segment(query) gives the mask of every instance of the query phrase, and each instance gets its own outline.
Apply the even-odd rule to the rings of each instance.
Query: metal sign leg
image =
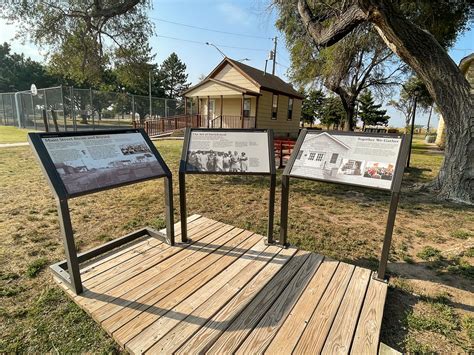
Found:
[[[71,222],[69,209],[67,200],[59,200],[58,205],[58,209],[60,224],[61,231],[67,260],[67,264],[68,272],[70,279],[70,285],[75,293],[79,294],[83,292],[83,288],[80,273],[78,258],[73,235],[73,231]]]
[[[186,196],[185,173],[181,172],[179,174],[179,181],[180,203],[180,208],[181,230],[181,239],[183,243],[184,243],[188,242],[187,233],[187,215]]]
[[[173,197],[173,193],[172,180],[171,176],[164,178],[165,202],[165,208],[166,228],[167,242],[172,246],[175,244],[174,225]]]
[[[288,246],[287,239],[288,215],[289,191],[289,184],[290,178],[286,175],[282,175],[282,185],[281,204],[280,237],[279,241],[281,245],[286,247]]]
[[[381,257],[377,277],[379,279],[383,280],[385,277],[386,269],[388,261],[389,253],[391,245],[393,231],[400,193],[398,192],[392,192],[389,212],[387,222]]]
[[[274,206],[275,202],[276,180],[276,176],[277,175],[273,174],[270,177],[270,182],[269,203],[269,215],[267,229],[267,243],[269,244],[273,244],[274,242],[273,236],[274,218]]]

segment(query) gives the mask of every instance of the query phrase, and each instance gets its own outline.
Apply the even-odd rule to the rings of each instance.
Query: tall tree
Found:
[[[324,99],[321,111],[321,115],[320,122],[323,125],[328,129],[333,125],[336,129],[341,125],[344,120],[346,116],[344,107],[340,98],[336,96],[331,96]]]
[[[0,17],[5,18],[19,26],[19,35],[31,40],[36,44],[45,48],[50,52],[49,61],[53,72],[80,83],[100,84],[105,69],[119,58],[122,62],[135,63],[136,48],[146,48],[148,39],[154,30],[147,16],[147,11],[150,3],[146,0],[72,0],[68,1],[16,1],[4,3],[0,9]]]
[[[188,75],[186,72],[186,65],[178,58],[177,54],[173,52],[167,59],[165,59],[161,65],[160,70],[161,83],[167,97],[170,98],[175,98],[183,91],[187,89],[191,85],[187,83]]]
[[[303,94],[305,97],[302,104],[302,111],[301,120],[305,123],[314,124],[315,121],[322,118],[322,110],[324,102],[325,96],[324,91],[314,89],[310,89],[307,93],[303,92]]]
[[[9,44],[6,42],[0,45],[0,92],[17,91],[28,90],[33,82],[38,88],[47,87],[56,84],[58,79],[49,73],[43,65],[26,57],[22,54],[13,53]]]
[[[372,95],[371,91],[366,90],[359,96],[359,109],[358,113],[361,120],[363,124],[363,129],[367,125],[387,125],[390,118],[387,114],[386,116],[387,111],[380,108],[383,106],[380,104],[376,104]]]
[[[426,86],[430,94],[444,118],[446,125],[446,140],[445,157],[437,178],[427,188],[435,189],[440,197],[471,203],[474,202],[474,128],[471,121],[474,110],[473,100],[470,95],[470,85],[457,66],[443,47],[443,38],[452,43],[458,33],[464,29],[473,11],[470,3],[463,0],[449,0],[431,1],[423,0],[413,1],[367,0],[329,1],[338,7],[328,7],[327,11],[315,13],[306,0],[298,0],[298,12],[305,29],[317,46],[325,47],[333,45],[341,40],[362,24],[371,23],[387,46],[405,62],[409,65]],[[452,30],[449,37],[442,29],[439,39],[434,38],[441,24],[432,25],[416,21],[421,12],[406,11],[404,5],[420,9],[420,2],[426,8],[422,16],[426,17],[428,10],[437,19]],[[324,2],[316,0],[312,3],[320,4]]]
[[[290,73],[292,80],[301,85],[308,85],[316,80],[321,82],[330,90],[340,97],[346,113],[344,130],[352,130],[355,126],[355,109],[358,96],[364,90],[368,88],[384,93],[393,85],[399,83],[404,66],[395,61],[393,53],[388,49],[380,38],[370,26],[362,26],[331,47],[327,48],[317,46],[305,30],[296,10],[295,2],[283,0],[276,0],[279,11],[279,19],[276,26],[285,33],[287,45],[290,51],[292,62]]]
[[[390,100],[388,104],[392,106],[403,114],[405,118],[405,127],[408,127],[412,118],[414,105],[414,100],[416,95],[418,109],[419,108],[426,112],[433,106],[433,100],[431,96],[423,82],[415,76],[411,76],[402,86],[398,100]]]

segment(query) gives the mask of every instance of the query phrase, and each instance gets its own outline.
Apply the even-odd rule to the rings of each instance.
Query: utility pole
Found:
[[[152,76],[152,72],[150,69],[149,74],[149,119],[151,119],[152,113]]]
[[[272,75],[275,75],[276,58],[277,56],[277,37],[276,35],[273,39],[274,43],[273,56],[273,62]]]

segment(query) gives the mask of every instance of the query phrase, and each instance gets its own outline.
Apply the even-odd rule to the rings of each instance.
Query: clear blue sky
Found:
[[[251,59],[245,63],[263,70],[267,54],[273,47],[272,37],[278,36],[277,61],[276,74],[286,79],[285,72],[290,65],[289,56],[284,43],[284,36],[277,31],[274,25],[276,18],[276,14],[268,9],[270,1],[260,0],[199,0],[155,0],[150,15],[155,25],[156,36],[151,39],[152,50],[156,57],[156,62],[160,63],[174,51],[187,66],[190,82],[197,83],[200,75],[209,73],[221,60],[222,56],[215,48],[205,45],[205,42],[211,42],[221,49],[226,55],[237,60],[245,58]],[[44,60],[42,53],[32,45],[27,43],[23,44],[13,38],[15,31],[15,25],[6,26],[4,21],[0,21],[1,30],[0,35],[0,42],[7,41],[11,43],[14,51],[22,52],[36,60]],[[460,37],[450,53],[453,59],[457,63],[465,56],[474,51],[474,31],[472,28]],[[391,118],[390,124],[396,126],[403,126],[402,114],[390,107],[386,107]],[[174,22],[188,25],[241,34],[235,35],[203,30],[174,24],[169,22]],[[426,116],[422,115],[418,118],[420,124],[426,124]],[[434,117],[432,126],[437,125],[437,117]],[[387,96],[385,103],[392,98]],[[268,70],[272,70],[270,62]]]

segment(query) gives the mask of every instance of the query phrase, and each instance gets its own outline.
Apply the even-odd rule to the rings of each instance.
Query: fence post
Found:
[[[22,128],[21,125],[21,117],[19,103],[19,92],[17,92],[14,94],[15,100],[15,104],[17,116],[18,128]]]
[[[144,128],[146,133],[148,134],[149,132],[149,121],[145,121],[145,123]]]
[[[34,129],[37,130],[37,127],[35,114],[34,101],[33,96],[34,95],[30,94],[31,99],[31,103],[33,116]]]
[[[74,87],[72,86],[70,86],[70,104],[71,106],[70,115],[73,122],[73,129],[76,133],[77,129],[77,124],[74,109]]]
[[[68,132],[67,131],[67,123],[66,116],[65,103],[64,98],[63,87],[61,84],[60,88],[61,92],[61,99],[63,115],[64,125],[64,131]]]
[[[167,99],[163,100],[165,101],[164,114],[165,117],[168,117],[167,104]]]
[[[133,121],[135,125],[135,119],[136,119],[135,114],[135,95],[132,95],[132,123]],[[136,128],[135,126],[133,127]]]

